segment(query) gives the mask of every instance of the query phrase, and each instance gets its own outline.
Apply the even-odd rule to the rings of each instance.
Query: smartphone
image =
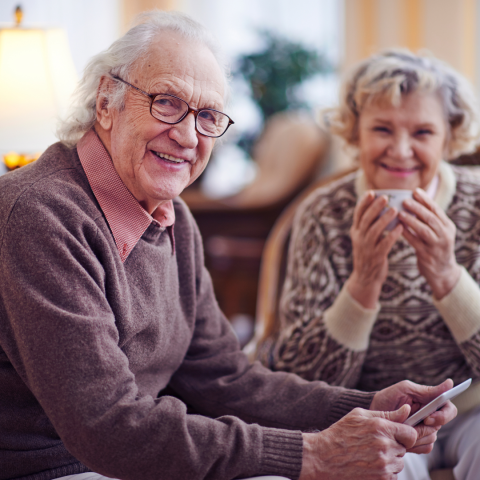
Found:
[[[427,417],[444,406],[447,402],[466,390],[470,385],[472,380],[471,378],[467,380],[440,395],[408,418],[404,423],[405,424],[413,427],[417,425],[421,422]]]

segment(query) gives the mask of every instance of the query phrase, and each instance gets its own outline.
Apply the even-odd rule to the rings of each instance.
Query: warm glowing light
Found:
[[[42,151],[57,139],[54,134],[56,121],[59,116],[63,115],[70,101],[70,97],[77,80],[77,75],[70,55],[66,33],[60,29],[33,29],[17,27],[13,28],[0,29],[0,155],[11,151],[32,153]],[[29,157],[24,155],[23,163]]]
[[[9,152],[3,156],[4,162],[8,169],[11,170],[24,166],[38,159],[41,154],[40,152],[33,154],[19,154],[15,152]]]

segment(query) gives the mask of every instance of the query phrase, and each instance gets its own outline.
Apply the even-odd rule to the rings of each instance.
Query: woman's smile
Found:
[[[389,174],[395,177],[402,178],[406,178],[414,174],[420,170],[421,166],[407,167],[391,166],[386,163],[380,162],[379,164],[381,168],[385,169]]]
[[[368,105],[360,112],[359,123],[358,145],[360,162],[370,189],[402,189],[413,190],[418,187],[426,189],[437,173],[438,167],[445,154],[448,130],[443,108],[438,96],[432,93],[417,92],[404,96],[399,106],[386,106]]]

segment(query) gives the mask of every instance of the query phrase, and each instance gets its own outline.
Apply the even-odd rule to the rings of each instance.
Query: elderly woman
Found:
[[[402,469],[405,451],[426,452],[432,449],[437,429],[456,415],[452,403],[430,416],[431,426],[412,427],[402,424],[410,412],[451,387],[451,380],[433,389],[405,381],[375,394],[336,388],[321,382],[306,382],[293,374],[271,372],[259,365],[250,365],[215,300],[211,282],[203,263],[201,238],[190,211],[177,195],[198,177],[207,164],[216,139],[233,123],[223,111],[226,83],[218,48],[206,30],[188,17],[176,13],[153,12],[91,61],[78,88],[76,108],[60,130],[61,142],[51,146],[36,163],[0,178],[0,479],[48,480],[67,476],[69,480],[117,478],[124,480],[223,480],[265,474],[304,480],[359,477],[389,478]],[[329,460],[343,454],[342,463]],[[307,429],[322,430],[316,433],[302,433]]]
[[[330,129],[356,150],[360,169],[356,172],[311,194],[297,211],[290,247],[287,274],[281,301],[281,332],[273,345],[263,344],[263,361],[273,369],[294,372],[308,380],[321,379],[331,384],[368,391],[380,389],[404,379],[422,383],[435,383],[449,377],[458,383],[472,376],[475,384],[456,402],[463,414],[440,434],[442,455],[430,461],[455,467],[455,479],[477,479],[480,471],[480,382],[480,348],[480,182],[468,169],[452,166],[446,161],[471,150],[478,136],[478,117],[470,87],[458,73],[434,58],[393,50],[370,57],[355,68],[345,82],[339,107],[330,112]],[[412,196],[404,201],[402,211],[389,207],[387,197],[374,191],[385,189],[411,190]],[[421,463],[410,478],[429,479],[427,468]]]

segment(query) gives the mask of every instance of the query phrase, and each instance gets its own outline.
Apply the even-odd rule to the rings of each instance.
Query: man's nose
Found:
[[[413,155],[413,151],[410,136],[407,134],[400,134],[392,137],[392,142],[389,148],[389,154],[393,157],[401,159],[405,158],[409,158]]]
[[[174,124],[170,130],[169,134],[170,138],[177,142],[181,147],[192,149],[196,147],[198,143],[198,139],[197,134],[195,127],[195,118],[193,112],[190,112],[180,123]]]

